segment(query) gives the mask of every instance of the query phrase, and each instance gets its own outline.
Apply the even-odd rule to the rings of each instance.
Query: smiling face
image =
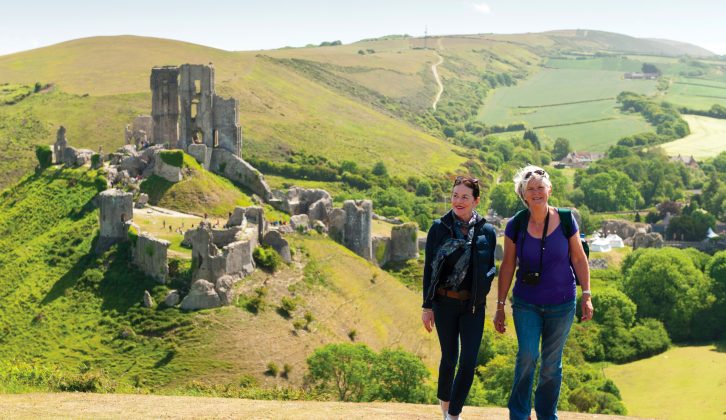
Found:
[[[454,186],[451,199],[451,205],[455,215],[460,219],[467,222],[471,219],[472,214],[477,205],[479,204],[480,198],[474,198],[473,193],[473,189],[463,184],[459,184]]]
[[[529,208],[540,206],[547,206],[548,199],[551,194],[551,188],[540,178],[532,178],[527,184],[524,191],[524,200]]]

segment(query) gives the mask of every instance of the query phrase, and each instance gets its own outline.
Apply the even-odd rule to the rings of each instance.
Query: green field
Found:
[[[661,145],[668,155],[673,156],[679,155],[688,156],[692,156],[698,160],[715,156],[726,149],[726,120],[693,115],[684,115],[683,117],[688,123],[692,134],[680,139]]]
[[[623,80],[621,72],[598,70],[546,69],[514,87],[497,89],[487,100],[480,113],[480,117],[486,124],[498,124],[523,121],[532,127],[545,127],[538,129],[551,138],[564,137],[568,139],[574,150],[602,151],[622,137],[645,131],[651,131],[652,127],[638,116],[623,115],[618,109],[615,98],[619,93],[626,90],[648,94],[655,90],[655,81]]]
[[[675,104],[695,109],[708,110],[715,103],[726,107],[726,83],[714,80],[709,80],[682,78],[678,78],[671,85],[665,97],[666,100]]]
[[[605,374],[617,384],[630,415],[672,420],[711,419],[723,419],[726,412],[726,353],[723,346],[708,346],[676,347],[655,357],[623,365],[613,365],[605,368]]]

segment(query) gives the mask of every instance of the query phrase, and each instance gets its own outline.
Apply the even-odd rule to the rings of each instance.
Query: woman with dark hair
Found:
[[[498,280],[497,308],[493,322],[496,330],[502,334],[506,329],[504,307],[517,263],[516,282],[513,292],[512,309],[518,344],[513,386],[508,404],[510,420],[528,420],[531,409],[531,398],[535,369],[541,353],[541,363],[538,382],[534,398],[534,405],[538,420],[557,420],[557,407],[562,379],[562,353],[575,315],[576,299],[576,275],[582,287],[582,320],[586,321],[592,318],[593,313],[588,262],[579,237],[577,224],[569,211],[563,212],[547,204],[553,188],[546,170],[536,166],[527,166],[519,171],[514,179],[516,192],[528,209],[509,220],[505,229],[504,252]],[[566,223],[573,228],[567,230],[562,226]],[[571,219],[561,221],[560,214]]]
[[[483,333],[485,299],[495,274],[494,253],[496,238],[494,228],[489,224],[475,210],[480,201],[479,181],[474,178],[460,176],[455,179],[451,199],[451,210],[432,224],[427,236],[423,285],[423,308],[422,319],[425,329],[429,332],[436,327],[442,354],[440,363],[437,394],[444,419],[458,420],[473,381],[476,360]]]

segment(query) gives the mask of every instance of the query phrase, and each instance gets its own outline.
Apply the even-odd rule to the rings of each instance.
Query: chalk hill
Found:
[[[473,105],[463,99],[471,92],[466,83],[480,81],[482,74],[508,73],[522,78],[537,71],[546,56],[563,52],[613,52],[708,55],[707,51],[691,45],[657,40],[644,40],[606,32],[578,30],[516,35],[462,35],[428,38],[387,37],[333,47],[293,48],[256,52],[231,52],[179,41],[133,36],[107,36],[80,39],[0,57],[0,83],[53,84],[53,88],[30,96],[11,106],[0,106],[0,146],[8,145],[0,159],[0,170],[12,173],[6,185],[32,168],[32,145],[52,142],[56,127],[65,124],[72,144],[111,152],[123,143],[123,127],[136,115],[150,113],[149,73],[152,66],[191,63],[215,63],[217,92],[240,100],[240,120],[245,140],[243,155],[284,161],[291,151],[320,155],[336,161],[354,160],[364,167],[383,160],[390,170],[402,176],[439,174],[458,169],[466,159],[457,154],[458,148],[436,136],[442,135],[427,128],[438,124],[430,109],[438,88],[430,68],[438,59],[434,51],[422,47],[436,48],[445,60],[438,70],[446,87],[440,104],[450,104],[453,113]],[[32,125],[20,136],[16,131],[21,122]]]
[[[15,376],[36,372],[39,389],[57,375],[74,373],[98,375],[111,390],[132,391],[138,387],[155,390],[182,387],[193,380],[236,385],[245,374],[266,385],[301,385],[306,359],[315,348],[330,342],[360,341],[376,349],[399,346],[421,356],[430,368],[437,345],[433,336],[424,333],[419,323],[420,297],[386,273],[323,236],[290,237],[297,262],[274,275],[259,270],[236,285],[241,296],[238,305],[187,314],[172,307],[143,308],[142,301],[144,290],[150,291],[155,301],[160,304],[170,288],[188,287],[180,277],[168,285],[160,285],[136,270],[130,261],[127,245],[115,246],[105,255],[93,255],[99,215],[92,199],[105,184],[94,171],[83,168],[74,170],[51,168],[23,179],[0,195],[0,323],[0,389],[11,392]],[[290,367],[287,378],[265,375],[269,363]],[[294,307],[286,313],[278,311],[283,298],[294,299]],[[254,312],[249,309],[248,301],[264,290]]]

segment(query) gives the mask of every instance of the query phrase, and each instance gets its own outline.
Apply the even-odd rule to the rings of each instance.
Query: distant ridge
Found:
[[[593,47],[598,47],[604,50],[615,51],[626,53],[643,54],[649,54],[671,56],[689,55],[696,57],[707,57],[714,56],[714,53],[699,46],[683,42],[665,39],[645,38],[638,38],[622,34],[603,31],[583,29],[573,29],[571,30],[559,30],[544,32],[543,35],[551,36],[559,40],[563,40],[567,38],[575,38],[579,40],[586,40],[593,43]]]

